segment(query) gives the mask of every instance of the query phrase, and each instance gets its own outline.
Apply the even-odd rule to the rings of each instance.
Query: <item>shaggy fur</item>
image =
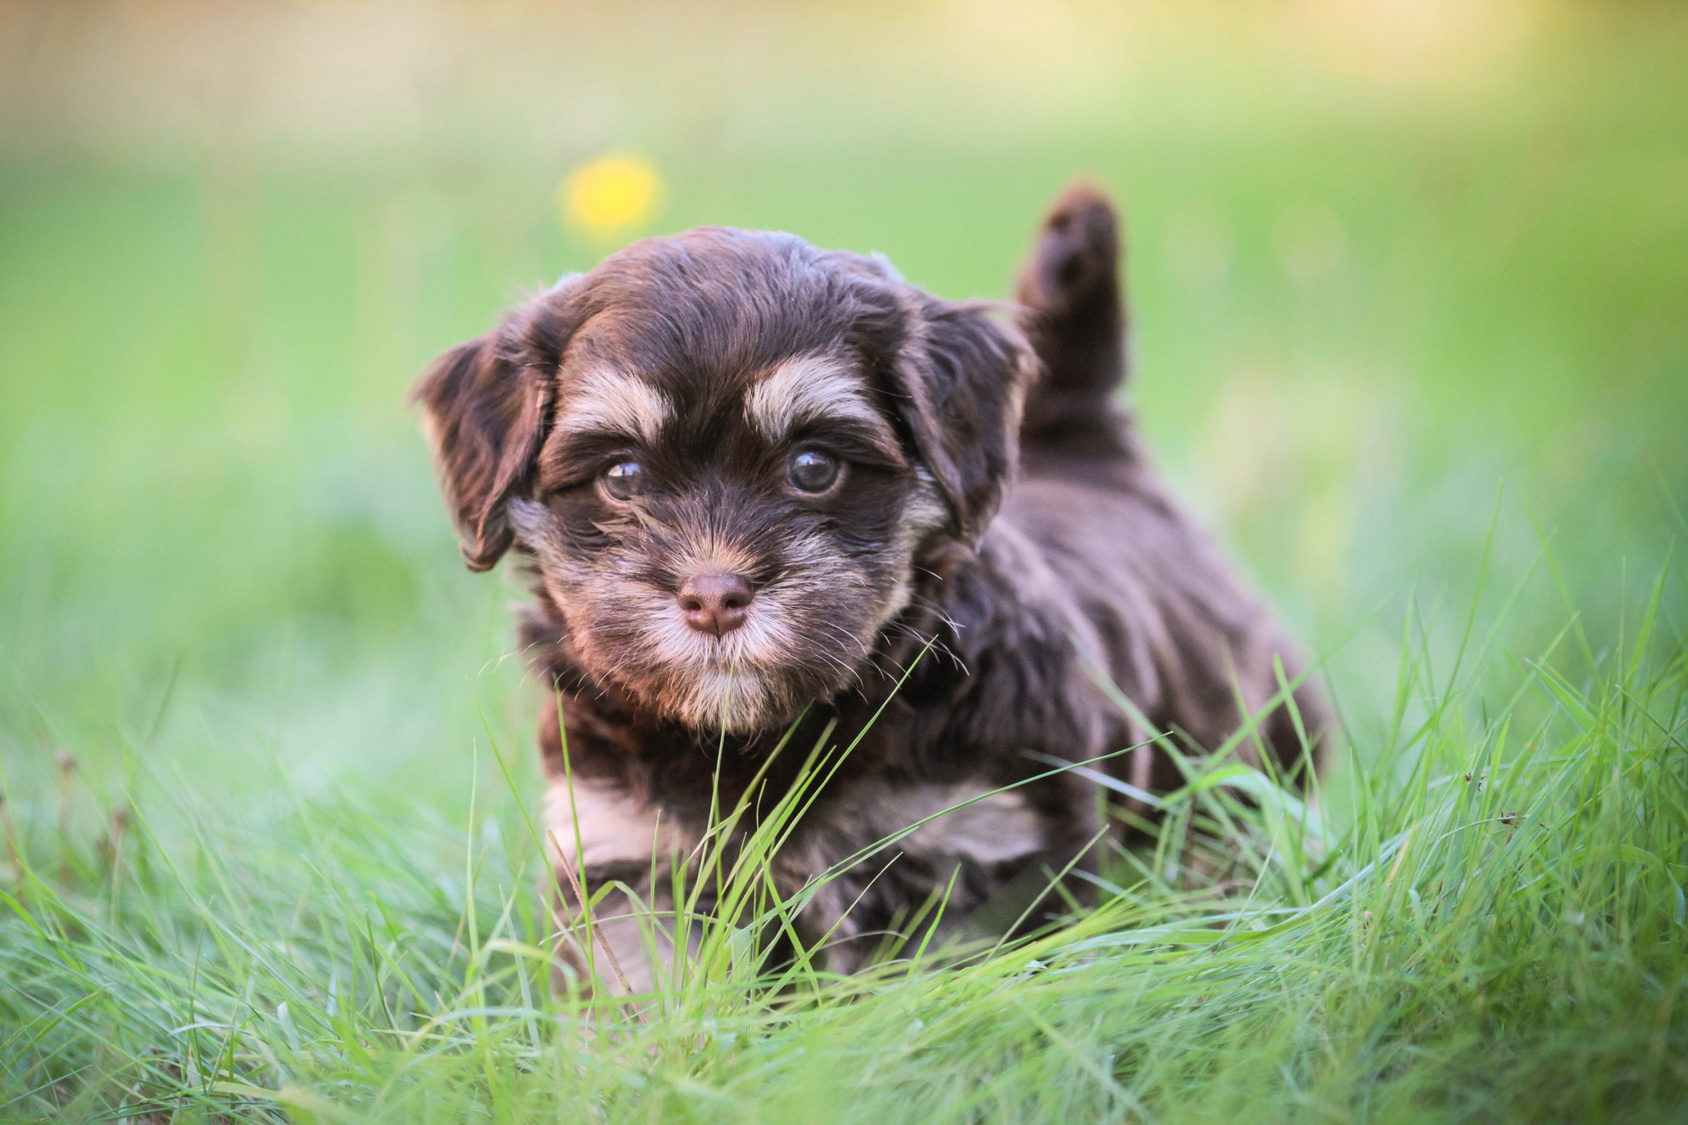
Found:
[[[788,893],[864,846],[950,808],[883,856],[834,880],[804,911],[801,940],[828,938],[827,963],[846,971],[859,965],[876,935],[955,880],[945,917],[959,920],[1004,889],[1092,859],[1102,806],[1093,783],[1067,772],[955,809],[956,804],[1048,771],[1035,753],[1077,762],[1118,752],[1104,768],[1143,791],[1173,788],[1181,779],[1142,723],[1211,750],[1278,692],[1274,658],[1295,678],[1301,666],[1276,624],[1157,481],[1116,392],[1126,373],[1115,212],[1097,191],[1079,185],[1055,202],[1023,270],[1013,312],[940,300],[905,283],[882,259],[818,250],[791,235],[710,227],[634,244],[533,299],[495,331],[448,352],[415,390],[469,567],[484,571],[515,549],[534,593],[520,632],[567,725],[569,792],[555,702],[541,708],[554,862],[581,873],[588,890],[618,884],[596,913],[635,990],[652,985],[656,971],[625,892],[663,909],[670,865],[683,862],[705,830],[712,799],[729,809],[794,721],[796,745],[810,746],[831,722],[839,746],[866,732],[775,859],[776,877]],[[1273,711],[1239,755],[1269,754],[1293,774],[1315,765],[1332,728],[1317,690],[1304,685],[1293,696],[1311,745],[1302,744],[1286,707]],[[767,800],[790,784],[800,753],[773,761]],[[1127,715],[1096,684],[1104,674],[1135,704]],[[819,464],[824,490],[801,485],[804,463]],[[566,915],[575,895],[559,871],[559,906]]]

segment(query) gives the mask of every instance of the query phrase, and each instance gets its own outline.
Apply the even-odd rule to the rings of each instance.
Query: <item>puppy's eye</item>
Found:
[[[612,465],[604,471],[600,478],[603,489],[611,498],[625,502],[644,491],[645,478],[644,469],[637,461],[624,461]]]
[[[824,452],[808,450],[797,453],[791,460],[788,470],[788,481],[799,491],[810,493],[826,492],[838,479],[842,466],[836,458]]]

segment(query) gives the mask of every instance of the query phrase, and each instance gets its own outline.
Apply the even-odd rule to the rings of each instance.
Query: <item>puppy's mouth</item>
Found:
[[[793,601],[801,595],[777,584],[758,589],[750,603],[735,608],[728,621],[713,620],[668,592],[652,587],[630,607],[642,633],[641,658],[622,669],[622,677],[647,704],[695,728],[738,734],[768,729],[789,722],[811,699],[835,693],[861,655],[852,633],[831,622],[816,635],[815,623],[806,621]]]

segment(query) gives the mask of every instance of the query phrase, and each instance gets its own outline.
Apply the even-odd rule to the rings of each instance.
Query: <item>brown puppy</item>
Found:
[[[547,812],[564,915],[578,905],[569,874],[613,891],[595,908],[601,931],[636,991],[651,987],[672,946],[642,933],[629,899],[670,911],[671,872],[695,853],[713,806],[732,808],[789,727],[805,751],[834,722],[830,742],[855,746],[774,860],[776,880],[787,895],[871,843],[953,808],[813,894],[801,917],[801,941],[826,939],[825,964],[856,968],[884,929],[951,884],[945,918],[958,920],[1015,880],[1047,886],[1048,872],[1085,864],[1101,828],[1094,785],[1069,772],[992,792],[1050,771],[1035,755],[1083,762],[1145,742],[1141,720],[1211,750],[1279,692],[1273,657],[1300,671],[1278,628],[1153,476],[1128,414],[1112,399],[1126,372],[1115,215],[1103,195],[1077,186],[1055,203],[1020,279],[1017,327],[983,305],[946,302],[906,284],[882,259],[817,250],[792,235],[711,228],[636,243],[530,301],[493,332],[448,352],[415,390],[470,568],[486,570],[511,548],[524,560],[535,600],[521,627],[526,649],[557,700],[542,707],[541,740],[552,785]],[[1242,753],[1266,751],[1292,770],[1314,761],[1331,726],[1319,693],[1304,684],[1294,698],[1313,745],[1304,746],[1285,707],[1272,712]],[[1147,745],[1108,760],[1108,772],[1149,792],[1181,783],[1172,761]],[[774,759],[757,807],[790,786],[801,751]],[[1136,705],[1128,716],[1096,684],[1104,674]]]

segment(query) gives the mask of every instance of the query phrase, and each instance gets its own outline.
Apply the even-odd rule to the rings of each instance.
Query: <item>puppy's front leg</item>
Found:
[[[677,925],[672,874],[685,840],[677,825],[664,824],[656,809],[641,804],[615,783],[576,778],[572,786],[554,778],[546,800],[547,845],[553,878],[553,915],[559,934],[558,965],[573,968],[589,992],[594,978],[621,995],[645,995],[673,977]],[[582,899],[590,901],[606,886],[613,888],[595,900],[588,912]],[[686,942],[695,953],[697,934],[691,929]],[[560,992],[565,982],[557,976],[554,983]]]

